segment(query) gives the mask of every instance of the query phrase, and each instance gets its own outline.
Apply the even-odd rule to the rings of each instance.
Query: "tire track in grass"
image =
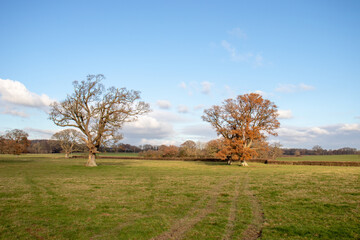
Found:
[[[254,194],[250,189],[249,184],[249,171],[246,175],[245,177],[244,186],[244,192],[249,198],[252,210],[252,221],[246,230],[243,232],[242,237],[243,240],[254,240],[260,238],[262,233],[262,230],[264,222],[264,215],[263,210],[258,200]]]
[[[236,219],[236,214],[238,206],[238,202],[240,190],[240,178],[238,178],[236,182],[234,193],[231,204],[229,212],[228,223],[226,227],[226,231],[223,238],[221,239],[225,240],[229,240],[232,239],[233,234],[234,230],[234,227]]]
[[[90,240],[102,239],[106,237],[108,237],[115,232],[122,230],[124,228],[129,226],[135,222],[135,220],[139,220],[137,218],[136,219],[132,219],[131,221],[120,223],[114,228],[110,230],[107,232],[90,237]]]
[[[151,240],[166,240],[170,239],[177,240],[182,239],[186,232],[188,232],[193,226],[204,218],[210,213],[214,211],[216,204],[217,199],[219,195],[220,190],[228,180],[228,178],[217,185],[209,191],[208,190],[209,195],[204,195],[194,206],[194,207],[189,210],[189,214],[183,218],[174,223],[170,230],[169,230],[154,238]],[[208,197],[210,198],[206,206],[202,208],[201,207]]]

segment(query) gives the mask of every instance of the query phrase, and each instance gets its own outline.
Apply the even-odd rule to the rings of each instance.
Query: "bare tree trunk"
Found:
[[[232,164],[232,160],[230,159],[228,159],[227,162],[228,165],[231,165]]]
[[[88,160],[86,164],[87,167],[96,167],[97,165],[95,160],[96,158],[96,154],[91,152],[89,152],[89,156]]]
[[[247,162],[244,160],[241,161],[241,166],[248,166]]]
[[[69,153],[67,151],[65,154],[65,158],[68,159],[69,157]]]

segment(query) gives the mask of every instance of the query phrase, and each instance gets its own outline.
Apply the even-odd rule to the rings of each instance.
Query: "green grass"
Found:
[[[266,220],[263,232],[264,239],[359,239],[360,235],[360,167],[333,167],[285,166],[279,166],[270,168],[263,168],[251,172],[252,186],[263,207]]]
[[[60,155],[28,155],[19,156],[0,155],[0,239],[150,239],[179,226],[184,229],[182,237],[186,239],[220,239],[226,234],[231,206],[236,206],[235,219],[232,225],[232,239],[241,239],[242,233],[252,221],[251,201],[246,189],[251,190],[263,209],[265,222],[261,239],[360,239],[360,167],[350,167],[280,166],[250,163],[250,167],[228,166],[223,163],[98,159],[99,168],[84,168],[85,159],[65,159]],[[237,186],[239,190],[237,195],[235,190]]]
[[[129,157],[136,157],[140,154],[137,153],[129,152],[123,152],[119,153],[101,153],[97,155],[102,156],[114,156]]]
[[[333,162],[337,161],[339,162],[344,161],[348,161],[359,162],[360,160],[360,155],[305,155],[307,156],[293,157],[281,157],[277,158],[277,160],[284,161],[335,161]]]
[[[96,154],[99,156],[111,156],[120,157],[118,156],[123,157],[138,157],[139,153],[128,152],[112,153],[103,152],[101,153]],[[87,156],[88,153],[75,153],[72,155],[80,156],[78,155],[83,156]]]

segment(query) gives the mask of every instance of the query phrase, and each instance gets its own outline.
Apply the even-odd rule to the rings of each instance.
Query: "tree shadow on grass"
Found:
[[[126,161],[111,161],[101,162],[97,161],[97,165],[100,166],[125,166],[134,165],[135,163],[136,162]]]
[[[196,161],[199,163],[206,164],[204,165],[216,166],[223,165],[227,165],[227,162],[225,161]]]
[[[1,158],[0,163],[25,163],[34,162],[34,160],[24,159],[2,159]]]

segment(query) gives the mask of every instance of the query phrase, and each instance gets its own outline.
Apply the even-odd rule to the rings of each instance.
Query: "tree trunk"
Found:
[[[65,153],[65,158],[68,159],[69,157],[69,153]]]
[[[247,162],[244,160],[242,161],[241,162],[241,166],[248,166]]]
[[[89,155],[88,160],[86,164],[87,167],[96,167],[97,165],[95,160],[96,158],[96,154],[91,152],[89,152]]]
[[[232,164],[232,160],[230,159],[228,159],[227,162],[228,165],[231,165]]]

